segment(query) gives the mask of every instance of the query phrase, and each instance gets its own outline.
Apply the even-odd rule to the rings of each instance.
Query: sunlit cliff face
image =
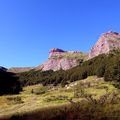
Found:
[[[115,32],[110,32],[112,31],[105,33],[103,33],[95,45],[94,45],[90,51],[89,55],[89,59],[99,55],[100,54],[107,53],[111,50],[120,48],[120,34]]]

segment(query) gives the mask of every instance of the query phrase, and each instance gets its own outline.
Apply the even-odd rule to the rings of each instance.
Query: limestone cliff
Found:
[[[61,69],[66,70],[74,67],[80,64],[81,60],[82,62],[85,57],[85,54],[81,53],[83,52],[75,51],[65,51],[57,48],[53,48],[55,49],[50,50],[49,55],[49,59],[44,63],[36,68],[37,69],[41,69],[42,71],[51,70],[56,71]]]
[[[103,33],[97,42],[92,48],[90,51],[89,55],[89,59],[99,55],[99,54],[108,53],[109,53],[110,50],[116,49],[120,48],[120,34],[119,33],[110,31],[111,32]]]

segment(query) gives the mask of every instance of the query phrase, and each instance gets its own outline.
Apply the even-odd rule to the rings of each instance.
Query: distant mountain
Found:
[[[19,72],[23,72],[28,71],[33,69],[36,70],[40,70],[44,71],[51,70],[56,71],[61,69],[63,70],[67,70],[74,67],[79,65],[81,62],[92,58],[105,53],[105,54],[114,49],[119,49],[120,47],[120,35],[119,33],[110,31],[110,32],[103,33],[98,40],[94,46],[93,46],[88,54],[87,53],[83,53],[79,51],[65,51],[61,49],[57,48],[55,48],[51,49],[49,53],[49,57],[47,61],[43,63],[43,64],[36,67],[28,67],[18,68],[16,67],[8,69],[8,71],[17,73]]]
[[[29,71],[35,68],[31,67],[13,67],[7,70],[9,72],[17,73]]]
[[[0,71],[7,71],[7,68],[0,66]]]

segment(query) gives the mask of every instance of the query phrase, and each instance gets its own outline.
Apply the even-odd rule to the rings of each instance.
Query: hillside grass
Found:
[[[57,112],[61,117],[64,112],[65,115],[65,111],[67,113],[71,110],[72,110],[72,114],[75,114],[76,107],[74,107],[74,103],[77,103],[82,104],[83,108],[84,106],[86,110],[87,109],[86,106],[87,104],[89,106],[85,97],[87,95],[91,95],[93,100],[97,100],[102,96],[108,93],[112,94],[113,93],[117,93],[119,98],[120,96],[120,90],[116,88],[110,82],[106,82],[102,79],[104,78],[98,78],[95,76],[91,76],[86,79],[70,83],[64,87],[62,87],[59,85],[55,87],[51,85],[52,86],[44,86],[40,84],[31,86],[24,87],[22,92],[18,95],[10,95],[0,96],[0,119],[2,120],[6,118],[6,119],[10,119],[13,116],[23,116],[24,119],[24,115],[28,117],[30,115],[31,117],[40,116],[38,114],[39,112],[42,116],[41,120],[44,119],[54,118],[54,117],[58,115],[53,112],[57,111]],[[101,111],[105,113],[104,114],[109,116],[109,112],[113,117],[114,113],[118,115],[118,111],[120,111],[120,101],[119,101],[114,104],[105,104],[104,109]],[[88,102],[94,106],[94,105],[91,100],[90,102],[88,99]],[[82,109],[81,104],[80,106],[80,109]],[[37,120],[35,117],[33,120]],[[52,115],[49,116],[48,113]],[[97,103],[96,106],[98,105],[101,108]],[[85,114],[87,113],[83,113],[81,114]],[[95,115],[97,114],[96,112]]]
[[[78,59],[83,59],[83,60],[87,58],[87,54],[80,52],[82,53],[68,53],[70,52],[63,54],[64,59],[65,58],[72,59],[80,60]]]
[[[86,60],[87,58],[87,54],[85,53],[80,52],[78,53],[66,52],[60,55],[55,55],[50,58],[58,59],[59,57],[62,58],[70,59],[81,60]]]

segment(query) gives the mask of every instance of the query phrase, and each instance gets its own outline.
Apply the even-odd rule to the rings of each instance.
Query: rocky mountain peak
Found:
[[[89,59],[94,57],[100,54],[107,53],[109,53],[109,51],[115,49],[120,48],[120,34],[116,32],[110,31],[109,32],[103,33],[100,37],[98,41],[96,43],[91,49],[89,55]]]
[[[78,65],[79,65],[80,61],[83,60],[85,55],[81,52],[77,51],[65,51],[61,49],[57,48],[54,48],[50,50],[49,55],[49,59],[44,63],[36,68],[37,70],[40,69],[43,71],[49,70],[53,70],[54,71],[62,69],[65,70],[69,69]]]
[[[57,56],[59,57],[61,55],[67,51],[65,51],[63,50],[58,48],[54,48],[50,50],[49,54],[49,58]]]

